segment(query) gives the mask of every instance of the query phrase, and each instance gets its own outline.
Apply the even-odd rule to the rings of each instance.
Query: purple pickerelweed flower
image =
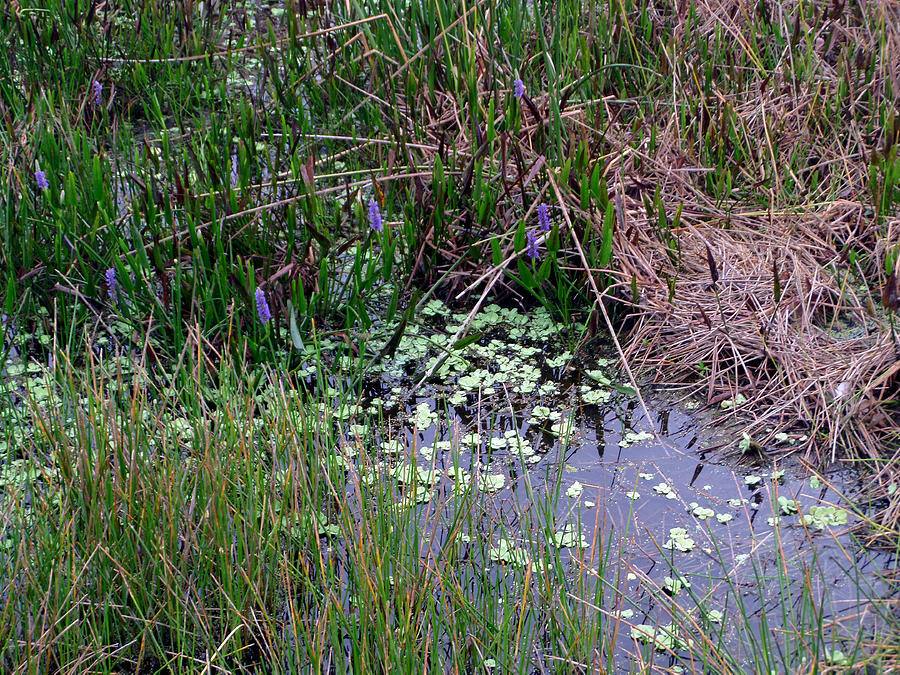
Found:
[[[369,217],[371,228],[377,232],[382,232],[383,228],[383,223],[382,218],[377,201],[373,198],[369,203]]]
[[[92,84],[92,91],[95,105],[99,107],[102,105],[102,97],[103,85],[99,81],[95,80]]]
[[[524,82],[519,78],[515,78],[513,85],[513,92],[516,99],[521,99],[525,93],[525,89]]]
[[[50,186],[46,176],[45,172],[41,170],[36,170],[34,173],[35,180],[39,189],[42,190],[47,190]]]
[[[529,230],[526,234],[527,242],[526,256],[532,259],[536,259],[540,257],[539,245],[538,241],[539,234],[537,230]]]
[[[543,232],[549,232],[551,228],[549,217],[549,207],[545,204],[540,204],[537,208],[537,213],[539,228]]]
[[[261,323],[266,324],[272,317],[265,293],[261,287],[257,287],[255,293],[256,307],[259,319]]]
[[[118,282],[116,276],[116,272],[115,268],[109,268],[105,274],[105,278],[107,285],[107,293],[109,298],[113,304],[117,304],[118,300]]]

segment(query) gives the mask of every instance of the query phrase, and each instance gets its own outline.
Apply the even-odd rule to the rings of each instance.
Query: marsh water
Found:
[[[852,500],[859,487],[852,472],[817,473],[785,452],[803,436],[784,436],[753,461],[737,461],[748,441],[731,431],[740,401],[727,402],[716,411],[703,411],[699,401],[679,398],[646,388],[641,402],[621,376],[613,353],[601,336],[588,339],[584,325],[559,322],[541,309],[527,311],[488,303],[470,322],[473,341],[461,344],[453,339],[469,317],[434,299],[423,306],[419,320],[405,328],[394,352],[364,372],[364,396],[351,406],[345,396],[332,406],[323,401],[321,413],[345,432],[339,459],[369,481],[379,474],[397,481],[397,495],[409,507],[425,512],[471,490],[487,515],[483,530],[464,533],[471,546],[487,548],[496,576],[529,565],[547,543],[558,551],[568,577],[602,575],[608,606],[590,607],[619,623],[617,657],[624,669],[639,648],[662,666],[691,639],[670,629],[675,615],[695,616],[729,645],[760,639],[764,633],[809,620],[803,593],[822,602],[835,650],[839,650],[864,627],[876,630],[880,614],[872,606],[896,592],[884,576],[897,570],[897,553],[864,548],[852,535],[867,511]],[[308,346],[299,373],[312,384],[327,365],[331,384],[356,379],[360,364],[342,339],[329,338]],[[360,335],[372,352],[397,333],[398,319]],[[39,367],[13,358],[3,375],[39,383]],[[46,395],[46,390],[35,387],[31,396]],[[750,626],[758,635],[737,634]]]
[[[522,525],[530,510],[549,501],[553,504],[551,541],[564,551],[573,575],[603,570],[605,584],[616,589],[612,606],[597,608],[621,623],[618,657],[624,669],[639,644],[662,664],[671,663],[663,652],[685,646],[688,636],[675,637],[671,627],[673,602],[684,613],[718,625],[719,636],[726,644],[759,639],[762,633],[808,621],[802,595],[825,601],[823,623],[832,632],[836,666],[841,664],[840,647],[866,623],[874,630],[879,619],[869,600],[882,600],[896,591],[883,575],[897,569],[897,552],[865,549],[852,534],[866,510],[852,501],[860,486],[849,470],[819,474],[786,451],[806,438],[799,434],[777,436],[778,444],[747,460],[749,439],[734,433],[733,400],[715,411],[701,411],[701,402],[644,389],[644,406],[621,378],[611,351],[600,337],[580,351],[573,348],[580,335],[541,312],[521,312],[491,304],[476,317],[471,328],[482,338],[453,354],[428,383],[409,393],[422,374],[448,346],[466,317],[432,301],[425,310],[426,320],[408,330],[393,359],[368,384],[367,408],[389,420],[373,437],[381,461],[406,487],[406,498],[425,505],[440,490],[453,492],[477,483],[481,497],[496,516],[489,532],[483,532],[500,575],[506,567],[528,565],[534,530]],[[348,434],[348,446],[360,447],[360,427]],[[616,565],[599,564],[612,546]],[[759,634],[737,636],[748,625]],[[745,621],[728,621],[741,613]]]
[[[583,412],[567,445],[539,430],[549,445],[546,455],[523,471],[518,457],[499,457],[482,446],[467,456],[474,463],[480,462],[505,479],[502,488],[487,496],[498,511],[522,512],[536,491],[542,499],[560,482],[555,524],[570,555],[596,568],[606,546],[615,546],[622,565],[604,571],[624,598],[601,610],[623,620],[618,656],[624,669],[633,655],[635,638],[665,648],[665,641],[644,640],[640,631],[660,637],[659,628],[672,622],[671,610],[659,601],[663,593],[687,612],[697,605],[715,621],[722,621],[722,639],[736,642],[738,621],[726,621],[730,613],[744,613],[758,630],[777,630],[786,617],[795,618],[799,607],[783,608],[786,599],[796,599],[804,585],[810,584],[813,597],[829,597],[830,616],[849,637],[863,620],[877,620],[868,607],[870,598],[883,598],[893,591],[883,575],[897,568],[896,553],[862,548],[850,532],[858,522],[852,502],[841,492],[858,488],[852,473],[831,473],[823,480],[796,461],[780,465],[746,467],[716,454],[726,448],[696,412],[657,396],[648,399],[649,418],[635,401],[625,400]],[[516,534],[517,515],[512,515],[507,532],[494,536],[491,544],[501,565],[519,563],[515,551],[527,551],[529,533]],[[406,447],[428,447],[443,438],[437,426],[405,434]],[[527,433],[529,428],[502,412],[495,417],[493,431]],[[807,521],[790,507],[782,508],[779,498],[789,500],[804,515],[812,508],[825,508],[832,520]],[[450,472],[459,461],[448,456],[440,460],[419,459],[420,466]],[[621,444],[631,433],[655,427],[659,436]],[[463,429],[471,418],[465,410],[453,415],[453,424]],[[422,396],[414,404],[434,406],[436,401]]]

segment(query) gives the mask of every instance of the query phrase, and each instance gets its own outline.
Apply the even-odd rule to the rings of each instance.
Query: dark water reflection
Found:
[[[727,643],[747,642],[746,630],[777,636],[780,628],[810,621],[804,593],[824,605],[823,623],[835,620],[835,646],[842,636],[854,636],[861,623],[872,629],[881,624],[868,599],[884,599],[897,591],[883,579],[883,572],[897,569],[897,553],[864,549],[852,536],[851,527],[860,521],[847,497],[860,488],[851,472],[831,473],[820,480],[799,460],[747,467],[724,458],[719,449],[734,446],[738,439],[716,433],[699,413],[651,395],[650,420],[634,399],[624,397],[605,407],[576,406],[573,439],[567,444],[528,423],[528,414],[499,405],[489,413],[486,403],[453,408],[425,396],[406,403],[407,414],[424,401],[446,421],[421,431],[405,429],[405,448],[420,448],[479,430],[482,442],[470,453],[435,452],[433,457],[418,457],[418,465],[445,470],[458,461],[469,470],[482,466],[507,477],[506,488],[491,497],[496,511],[503,514],[508,531],[514,529],[532,494],[537,501],[560,479],[561,493],[556,509],[557,523],[578,522],[588,545],[584,553],[588,569],[597,569],[600,552],[612,542],[618,548],[619,564],[606,568],[606,582],[624,597],[606,611],[630,609],[620,634],[620,657],[624,668],[636,646],[628,627],[637,624],[664,624],[671,621],[671,606],[660,591],[667,577],[681,576],[692,586],[675,594],[674,599],[685,611],[700,607],[723,612],[722,637]],[[802,514],[815,505],[831,505],[851,510],[847,524],[821,529],[803,526],[801,515],[781,513],[778,497],[794,501]],[[507,450],[490,450],[489,439],[511,430],[532,441],[542,458],[531,465]],[[690,551],[664,549],[672,528],[683,528],[694,544]],[[659,433],[659,440],[641,440],[623,447],[624,436],[653,428]],[[694,509],[710,509],[708,519],[699,519]],[[746,476],[759,477],[758,485],[747,485]],[[675,497],[671,498],[656,488],[664,484]],[[745,621],[728,620],[742,613]],[[775,481],[773,471],[785,472]]]

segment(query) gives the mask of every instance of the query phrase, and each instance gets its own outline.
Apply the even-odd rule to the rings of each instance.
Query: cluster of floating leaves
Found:
[[[434,467],[456,462],[457,452],[492,464],[500,458],[513,465],[536,465],[557,440],[564,445],[576,439],[575,408],[578,400],[586,406],[606,404],[613,396],[612,381],[603,369],[611,362],[597,358],[580,386],[568,392],[559,391],[558,376],[573,360],[573,354],[564,348],[561,337],[568,328],[554,321],[549,312],[541,308],[525,313],[491,304],[473,317],[467,331],[481,338],[461,345],[453,344],[454,336],[469,315],[452,311],[439,300],[429,300],[420,310],[425,323],[407,325],[391,357],[371,366],[366,375],[382,383],[383,392],[363,403],[345,401],[337,393],[319,404],[322,416],[342,425],[348,444],[366,443],[369,454],[382,457],[363,474],[363,481],[394,471],[405,462],[423,462]],[[457,428],[453,408],[467,408],[476,403],[490,407],[511,404],[529,427],[472,431]],[[474,485],[484,492],[496,492],[508,486],[505,474],[495,469],[452,466],[443,473],[460,492]],[[354,373],[361,363],[348,354],[343,340],[325,339],[305,347],[311,357],[328,359],[342,371]],[[381,431],[396,430],[389,439],[359,433],[358,421],[368,415],[389,422]],[[430,370],[434,373],[419,393],[426,398],[406,407],[403,402],[412,378]],[[372,329],[367,344],[376,345],[391,338],[399,325],[398,319]],[[433,495],[432,486],[418,485],[416,496],[403,502],[413,504],[426,503]],[[408,431],[433,433],[435,439],[420,443],[406,441]],[[301,372],[310,379],[317,373],[309,364]],[[454,460],[445,460],[440,456],[450,453]],[[635,443],[644,437],[635,435]]]
[[[689,537],[687,532],[684,528],[676,527],[669,530],[669,539],[661,547],[671,550],[677,550],[683,552],[688,552],[694,549],[695,543],[693,539]]]
[[[631,637],[643,643],[652,645],[657,651],[682,651],[694,647],[694,640],[681,634],[683,633],[675,623],[668,624],[655,626],[648,624],[639,624],[632,627],[630,632]]]
[[[828,527],[836,527],[848,524],[848,511],[837,507],[824,505],[814,505],[809,507],[807,512],[802,519],[804,524],[822,530]]]
[[[549,448],[542,446],[543,434],[550,434],[564,443],[575,439],[574,400],[565,400],[556,381],[547,375],[569,367],[574,355],[560,346],[563,329],[543,309],[527,314],[491,305],[474,318],[469,332],[485,334],[482,339],[455,350],[451,339],[466,317],[433,300],[423,308],[423,316],[444,326],[409,326],[399,343],[394,357],[377,366],[376,375],[391,384],[384,396],[370,399],[363,407],[328,386],[319,405],[319,414],[341,426],[346,443],[324,457],[328,470],[351,472],[362,445],[373,459],[359,471],[363,485],[372,486],[386,480],[395,486],[399,505],[407,509],[432,502],[442,484],[458,497],[476,490],[484,494],[498,493],[509,485],[509,477],[490,460],[495,456],[532,465],[538,463]],[[491,408],[510,402],[525,422],[539,432],[527,437],[518,429],[449,430],[443,406],[470,406],[485,399]],[[610,363],[599,358],[596,369],[584,369],[581,383],[574,390],[581,405],[603,405],[611,402],[616,388],[605,369]],[[321,537],[341,537],[341,527],[320,511],[312,514],[279,513],[282,532],[297,539],[313,527]],[[437,428],[435,439],[427,444],[410,443],[402,433],[378,438],[365,415],[381,416],[387,411],[396,411],[395,428],[421,431]],[[679,638],[673,627],[640,625],[633,627],[631,636],[664,651],[690,648],[690,641]],[[487,549],[490,561],[519,569],[532,563],[530,552],[506,535]],[[411,375],[433,367],[449,351],[451,356],[440,366],[424,392],[430,398],[403,411],[404,384]],[[847,523],[847,511],[829,506],[812,506],[802,512],[801,522],[819,530]],[[551,533],[549,544],[557,548],[586,548],[589,544],[578,525],[569,521]],[[346,354],[343,340],[322,340],[309,355],[332,352],[338,369],[354,372],[360,361]],[[697,547],[687,528],[673,527],[662,548],[687,555]],[[688,513],[699,522],[713,519],[723,525],[734,517],[695,502],[686,503]],[[659,498],[680,499],[674,486],[650,473],[638,474]],[[476,458],[465,468],[456,464],[441,469],[434,460],[456,449],[487,460],[483,465]],[[172,416],[165,422],[173,438],[186,442],[194,435],[194,426],[184,417]],[[783,472],[746,476],[743,483],[753,491],[782,479]],[[625,448],[654,439],[650,432],[631,429],[624,433],[618,445]],[[54,389],[35,378],[27,385],[32,399],[50,401]],[[800,503],[783,496],[777,500],[778,517],[800,514]],[[684,576],[666,577],[661,588],[672,596],[690,585]],[[40,375],[41,367],[31,363],[6,372],[22,377]],[[577,481],[567,487],[565,494],[571,500],[581,500],[585,487]],[[315,378],[321,367],[310,362],[300,370],[303,376]],[[748,504],[747,498],[727,499],[728,506],[736,509]],[[631,502],[642,498],[638,489],[624,492]],[[707,614],[709,621],[721,621],[721,613],[711,609]],[[381,337],[389,337],[397,324],[382,327]],[[0,493],[7,478],[6,472],[0,475]],[[33,470],[28,480],[37,480],[41,472]],[[737,555],[734,563],[741,564],[748,556]],[[263,392],[259,400],[265,404],[268,395]],[[740,395],[731,405],[741,405]]]
[[[572,523],[567,523],[559,530],[553,533],[550,543],[557,548],[571,548],[575,547],[584,548],[588,547],[588,542],[576,524]]]
[[[514,567],[523,568],[531,562],[531,556],[527,551],[515,545],[516,544],[507,538],[501,538],[496,546],[489,549],[489,557],[492,561],[507,564]]]

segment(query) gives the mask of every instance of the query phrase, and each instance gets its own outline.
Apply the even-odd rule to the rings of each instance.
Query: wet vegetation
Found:
[[[14,0],[0,9],[0,31],[9,48],[0,62],[0,271],[3,275],[0,373],[0,671],[21,673],[568,672],[886,672],[898,667],[900,520],[897,389],[900,231],[900,11],[894,2],[482,1],[310,2],[303,0]]]

